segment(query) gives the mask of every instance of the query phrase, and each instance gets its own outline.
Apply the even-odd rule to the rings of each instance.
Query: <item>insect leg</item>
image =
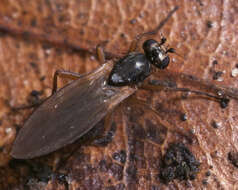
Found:
[[[205,96],[209,98],[212,98],[216,100],[220,103],[221,108],[226,108],[230,100],[229,99],[225,97],[221,97],[217,96],[201,91],[192,90],[188,88],[184,88],[172,87],[165,85],[161,83],[162,84],[156,85],[148,84],[144,84],[144,85],[140,87],[146,90],[154,90],[161,91],[159,90],[169,91],[167,90],[174,91],[183,92],[192,93],[198,95]]]
[[[22,105],[15,107],[10,106],[10,107],[13,111],[17,111],[26,109],[30,109],[38,106],[41,105],[42,102],[44,102],[44,100],[43,100],[39,101],[39,102],[28,105]]]
[[[57,81],[58,77],[68,78],[74,80],[75,80],[82,77],[83,75],[76,73],[68,71],[61,70],[57,70],[54,74],[53,81],[53,85],[52,94],[54,94],[57,90]]]
[[[180,7],[176,6],[168,13],[168,14],[166,18],[162,20],[159,24],[154,30],[139,34],[135,37],[131,43],[129,50],[129,52],[135,51],[137,49],[139,41],[145,36],[152,35],[154,35],[158,33],[158,32],[165,24],[178,9]],[[164,38],[162,38],[161,41],[162,44],[165,43],[166,39]]]
[[[225,97],[214,96],[214,95],[204,92],[200,91],[192,90],[188,88],[172,88],[168,90],[170,90],[183,92],[192,93],[198,95],[200,95],[215,99],[216,100],[220,103],[221,108],[225,108],[227,107],[230,100],[231,99],[229,99]]]
[[[138,46],[138,43],[140,39],[136,38],[131,42],[129,49],[128,53],[129,52],[137,51],[136,50]]]
[[[54,75],[53,81],[53,85],[52,94],[54,94],[57,90],[57,79],[59,76],[69,78],[75,80],[83,76],[85,76],[77,73],[69,72],[70,71],[57,70]],[[44,98],[44,100],[40,100],[40,101],[36,103],[32,103],[29,105],[23,105],[16,107],[11,107],[11,109],[16,111],[19,110],[26,109],[30,109],[38,106],[42,104],[45,100]]]
[[[105,146],[110,143],[113,139],[113,138],[115,131],[115,125],[112,124],[112,112],[108,114],[107,115],[104,119],[104,134],[98,138],[95,139],[92,143],[93,145],[98,146]]]
[[[99,62],[101,65],[105,63],[105,55],[103,49],[103,47],[99,44],[98,46],[97,44],[96,50]]]

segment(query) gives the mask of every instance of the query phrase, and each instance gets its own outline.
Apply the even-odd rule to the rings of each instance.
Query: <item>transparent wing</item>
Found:
[[[71,83],[60,90],[45,101],[28,119],[19,133],[14,144],[11,155],[16,158],[31,158],[43,155],[51,152],[75,141],[86,133],[108,113],[112,109],[123,100],[134,93],[135,89],[128,87],[123,87],[119,88],[106,85],[105,82],[112,68],[112,62],[111,62],[104,65],[95,71]]]

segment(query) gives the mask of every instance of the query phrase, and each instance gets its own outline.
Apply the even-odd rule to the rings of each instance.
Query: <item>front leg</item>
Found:
[[[83,75],[84,77],[84,74],[80,74],[68,71],[60,70],[56,70],[55,74],[54,72],[53,82],[52,95],[57,91],[57,81],[58,77],[66,78],[74,80],[81,78]]]
[[[163,19],[155,29],[150,31],[138,34],[133,40],[130,45],[129,51],[128,53],[132,52],[137,50],[138,46],[138,44],[143,37],[152,35],[156,35],[158,32],[172,16],[178,9],[179,7],[177,6],[175,7],[170,11],[165,19]],[[166,42],[166,38],[162,37],[160,44],[161,45],[165,43]]]
[[[54,94],[57,90],[57,81],[58,77],[67,78],[74,80],[76,80],[82,77],[83,76],[85,76],[85,74],[80,74],[68,71],[60,70],[56,70],[56,72],[54,74],[53,81],[53,85],[52,94]],[[97,52],[98,59],[101,65],[105,63],[105,55],[103,49],[102,45],[103,46],[108,42],[104,42],[102,43],[98,45],[97,44],[96,50],[96,54]]]

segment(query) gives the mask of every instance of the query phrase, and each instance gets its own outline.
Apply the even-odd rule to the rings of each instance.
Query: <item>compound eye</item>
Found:
[[[162,61],[160,68],[163,69],[164,69],[169,65],[170,61],[170,60],[169,56],[166,56]]]
[[[162,60],[160,60],[156,62],[151,63],[154,64],[157,68],[161,69],[163,69],[167,68],[168,64],[169,66],[170,60],[169,56],[167,56]]]
[[[143,49],[145,53],[146,54],[150,54],[153,49],[154,46],[158,44],[158,42],[152,39],[148,39],[150,40],[146,40],[143,44]]]

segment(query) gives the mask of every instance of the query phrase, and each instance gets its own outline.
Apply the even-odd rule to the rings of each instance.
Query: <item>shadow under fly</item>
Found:
[[[178,76],[181,80],[201,83],[206,87],[207,91],[192,90],[188,88],[180,88],[163,83],[153,82],[147,84],[143,81],[159,69],[166,73],[166,69],[170,62],[169,53],[175,53],[175,49],[165,47],[166,40],[163,36],[160,42],[152,39],[147,39],[143,44],[144,54],[136,51],[138,42],[144,35],[156,34],[159,30],[178,8],[176,6],[169,14],[165,20],[153,31],[141,34],[136,37],[131,44],[128,54],[122,58],[105,62],[104,56],[102,48],[98,46],[97,51],[100,63],[102,63],[101,67],[91,73],[82,75],[66,71],[56,71],[54,77],[52,95],[36,109],[26,122],[15,140],[11,155],[16,158],[27,159],[47,154],[73,142],[84,135],[121,102],[136,92],[138,88],[153,90],[166,90],[187,92],[211,98],[219,102],[223,109],[229,104],[229,98],[237,99],[237,93],[231,90],[208,83],[196,78],[185,75]],[[76,80],[57,91],[57,80],[58,76],[70,78]],[[205,92],[210,91],[211,93]]]

